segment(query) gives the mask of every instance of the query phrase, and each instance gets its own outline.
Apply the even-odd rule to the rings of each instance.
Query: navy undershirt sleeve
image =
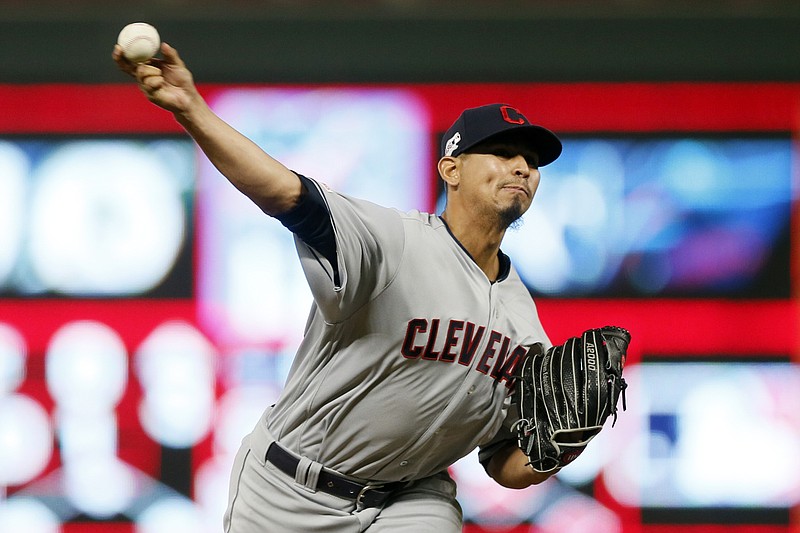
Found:
[[[324,199],[315,184],[307,177],[297,174],[301,181],[305,191],[297,205],[288,212],[275,217],[279,221],[306,244],[315,250],[329,261],[333,268],[338,271],[335,236],[329,211]]]

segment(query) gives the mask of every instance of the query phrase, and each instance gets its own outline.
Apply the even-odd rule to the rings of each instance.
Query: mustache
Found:
[[[525,191],[528,196],[531,196],[531,190],[527,183],[522,181],[509,181],[501,184],[500,187],[501,189],[509,186],[513,187],[517,187]]]

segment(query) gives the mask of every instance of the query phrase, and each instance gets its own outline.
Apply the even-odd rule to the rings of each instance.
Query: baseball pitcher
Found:
[[[228,508],[223,521],[226,532],[462,531],[462,516],[448,467],[478,447],[486,472],[503,486],[521,488],[540,483],[574,459],[616,410],[617,399],[624,388],[621,371],[629,336],[622,328],[599,327],[554,348],[541,326],[533,300],[500,246],[506,229],[528,209],[539,185],[540,169],[560,156],[562,144],[551,131],[533,124],[514,106],[493,104],[465,110],[443,137],[437,169],[448,194],[442,215],[394,210],[329,190],[322,181],[289,170],[216,116],[197,92],[190,73],[174,48],[162,43],[162,58],[136,65],[124,59],[118,46],[112,56],[122,70],[134,76],[148,100],[171,112],[226,178],[265,212],[294,233],[298,256],[314,298],[303,341],[298,349],[283,393],[243,441],[232,471]]]

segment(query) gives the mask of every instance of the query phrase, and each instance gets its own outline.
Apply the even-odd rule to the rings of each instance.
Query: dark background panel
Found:
[[[96,0],[80,0],[73,2],[2,0],[0,6],[0,83],[63,82],[113,82],[121,80],[109,57],[118,32],[128,22],[143,20],[156,24],[164,39],[178,47],[199,80],[210,82],[364,82],[489,81],[690,81],[797,80],[800,76],[799,3],[783,0],[757,2],[748,0],[679,2],[657,1],[497,1],[437,2],[432,0],[380,1],[240,1],[228,2],[168,0],[138,2],[133,6]]]

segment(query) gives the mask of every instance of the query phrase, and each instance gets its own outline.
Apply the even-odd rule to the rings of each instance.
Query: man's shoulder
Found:
[[[401,217],[405,220],[418,223],[436,228],[442,226],[441,219],[436,215],[414,209],[407,211],[401,213]]]

